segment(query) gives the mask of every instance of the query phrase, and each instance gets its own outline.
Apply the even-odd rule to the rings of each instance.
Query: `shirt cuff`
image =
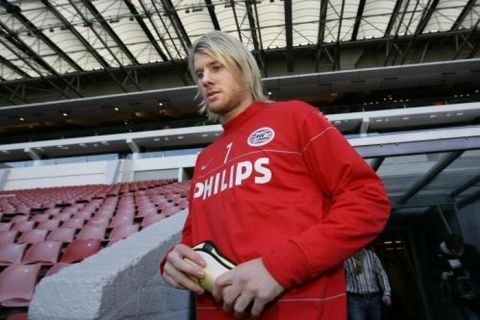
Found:
[[[262,261],[269,272],[275,279],[278,282],[286,289],[299,284],[303,283],[306,278],[307,272],[307,259],[299,247],[293,241],[288,241],[283,245],[269,252],[262,256]]]

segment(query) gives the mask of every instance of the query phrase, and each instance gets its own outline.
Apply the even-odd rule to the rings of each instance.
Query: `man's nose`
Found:
[[[202,77],[201,82],[201,84],[204,86],[208,86],[211,82],[212,84],[212,80],[213,80],[211,76],[208,72],[205,72]]]

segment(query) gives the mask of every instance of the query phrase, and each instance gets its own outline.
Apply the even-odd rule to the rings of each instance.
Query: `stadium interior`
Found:
[[[150,236],[154,233],[180,232],[188,203],[189,181],[193,173],[196,155],[222,133],[222,127],[198,113],[197,89],[187,67],[188,48],[195,39],[208,31],[222,30],[241,40],[254,54],[262,73],[265,92],[272,100],[298,99],[308,102],[326,114],[384,181],[392,204],[392,218],[374,245],[392,281],[394,303],[387,311],[387,319],[459,319],[458,309],[442,301],[439,286],[430,272],[432,254],[446,233],[457,232],[480,250],[480,2],[475,0],[244,0],[0,0],[0,319],[61,319],[192,319],[187,302],[183,308],[162,301],[177,294],[157,288],[159,259],[169,240]],[[148,258],[128,260],[128,270],[145,281],[126,291],[116,281],[90,287],[71,280],[86,273],[88,279],[96,280],[94,261],[115,266],[124,247]],[[92,312],[70,307],[76,295],[92,298]],[[109,306],[108,291],[120,305],[114,312]],[[49,300],[57,285],[66,295]],[[138,308],[137,297],[146,298],[148,307]],[[146,251],[142,241],[149,241],[153,249]],[[79,284],[63,287],[65,281]],[[105,289],[97,296],[97,287]]]

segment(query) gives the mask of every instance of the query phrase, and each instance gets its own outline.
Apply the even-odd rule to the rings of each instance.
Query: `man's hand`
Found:
[[[224,311],[229,312],[233,311],[237,317],[241,317],[248,312],[247,307],[251,306],[250,314],[254,318],[258,318],[267,304],[281,294],[285,289],[273,278],[264,265],[260,257],[253,260],[240,264],[233,269],[219,276],[215,282],[212,293],[217,301],[223,301],[223,307]]]
[[[448,271],[450,272],[442,272],[441,275],[442,280],[447,280],[455,275],[454,274],[452,271]]]
[[[391,296],[388,294],[384,294],[382,297],[382,299],[383,303],[387,306],[390,306],[392,302]]]
[[[194,281],[189,277],[204,278],[204,271],[202,270],[206,265],[204,259],[191,248],[182,244],[178,244],[168,253],[162,276],[166,282],[176,288],[184,289],[188,289],[200,295],[204,293],[204,289],[200,287],[198,283]],[[195,265],[186,261],[185,258],[189,259],[197,265]]]

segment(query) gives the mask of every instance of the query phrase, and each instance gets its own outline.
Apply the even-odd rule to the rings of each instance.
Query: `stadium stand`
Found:
[[[44,278],[55,274],[65,267],[78,263],[106,247],[114,244],[144,229],[154,223],[185,209],[189,183],[170,179],[132,182],[109,185],[91,185],[55,188],[43,188],[5,191],[0,193],[0,206],[1,222],[0,227],[0,316],[8,316],[10,307],[19,307],[28,308],[36,284]]]

